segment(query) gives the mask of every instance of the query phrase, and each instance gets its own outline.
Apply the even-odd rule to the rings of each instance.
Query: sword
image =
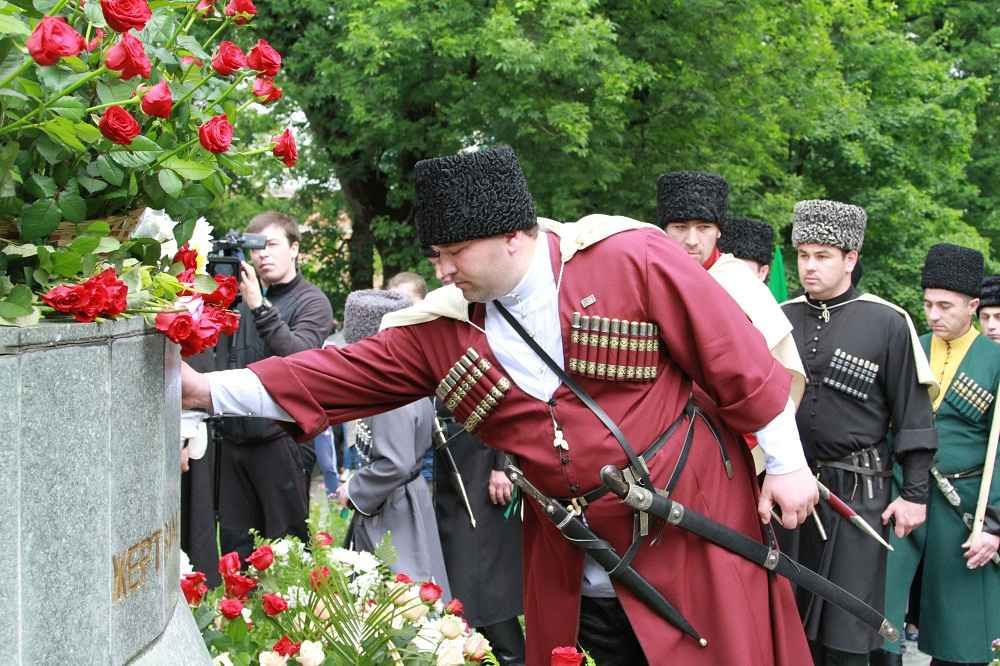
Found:
[[[509,463],[504,470],[515,485],[538,502],[546,516],[552,521],[567,540],[577,548],[583,550],[606,570],[609,575],[629,590],[659,616],[698,642],[701,647],[707,647],[708,643],[673,606],[644,578],[630,565],[624,562],[608,543],[596,535],[575,513],[568,510],[559,502],[544,495],[524,477],[523,471]]]
[[[472,528],[475,529],[477,524],[465,487],[463,479],[452,453],[448,447],[448,440],[446,435],[437,416],[433,418],[433,425],[435,433],[440,442],[434,448],[443,451],[451,466],[453,479],[461,496],[470,520]]]
[[[673,500],[626,481],[620,470],[611,464],[601,469],[601,478],[605,485],[628,505],[640,511],[645,511],[715,544],[768,570],[783,576],[799,586],[848,612],[872,628],[888,641],[895,642],[899,637],[898,630],[879,612],[857,597],[782,553],[775,547],[770,547],[713,520]]]
[[[821,496],[830,506],[835,512],[866,533],[877,541],[889,551],[895,550],[876,530],[839,497],[831,491],[821,482],[817,478],[816,482]]]
[[[974,525],[974,519],[972,515],[961,510],[961,498],[954,487],[947,478],[938,471],[937,468],[932,466],[929,471],[934,478],[937,486],[949,505],[971,533]],[[995,565],[1000,565],[1000,553],[995,553],[991,559]]]

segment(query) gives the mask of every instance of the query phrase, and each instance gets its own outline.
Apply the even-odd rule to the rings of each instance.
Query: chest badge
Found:
[[[597,302],[597,297],[593,294],[589,294],[581,300],[581,306],[585,309],[593,305]]]

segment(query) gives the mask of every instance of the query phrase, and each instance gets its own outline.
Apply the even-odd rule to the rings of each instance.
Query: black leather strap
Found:
[[[606,413],[600,405],[589,396],[542,348],[524,329],[521,325],[497,299],[492,302],[501,315],[538,356],[601,422],[616,439],[627,456],[630,468],[640,484],[648,489],[652,489],[647,467],[644,462],[638,457],[617,425]]]

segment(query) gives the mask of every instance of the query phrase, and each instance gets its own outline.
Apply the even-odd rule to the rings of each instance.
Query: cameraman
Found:
[[[240,369],[255,361],[272,356],[284,356],[320,346],[333,329],[332,310],[327,298],[317,287],[305,281],[297,271],[300,235],[298,224],[291,218],[272,210],[254,216],[245,232],[266,236],[266,247],[252,250],[253,267],[243,261],[240,274],[239,330],[231,339],[222,339],[216,349],[216,369]],[[221,422],[220,537],[221,553],[237,550],[244,559],[252,550],[253,542],[248,530],[255,529],[266,539],[292,535],[307,540],[308,484],[303,474],[303,450],[277,423],[263,418],[247,417],[224,417]]]

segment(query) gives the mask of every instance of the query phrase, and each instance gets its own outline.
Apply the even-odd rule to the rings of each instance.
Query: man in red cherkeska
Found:
[[[264,360],[243,370],[200,375],[185,366],[182,379],[184,404],[216,411],[249,411],[291,421],[299,437],[309,437],[333,423],[390,409],[437,392],[456,418],[488,444],[516,456],[527,478],[549,497],[578,497],[599,486],[600,467],[626,464],[623,448],[595,416],[540,359],[500,313],[502,307],[601,405],[640,454],[686,412],[694,380],[711,395],[726,426],[736,432],[756,432],[765,449],[775,438],[789,438],[801,458],[789,400],[789,375],[771,356],[762,337],[717,283],[657,228],[620,217],[590,216],[574,224],[547,223],[542,231],[513,150],[504,147],[423,161],[416,166],[416,218],[421,244],[438,252],[437,271],[446,286],[430,294],[421,304],[385,317],[381,334],[352,345]],[[789,585],[760,568],[675,527],[665,526],[655,543],[645,537],[631,565],[684,614],[709,642],[705,649],[660,618],[629,590],[613,584],[611,602],[584,603],[584,554],[569,542],[529,499],[524,514],[525,607],[529,665],[548,664],[552,648],[579,643],[602,664],[805,664],[810,658]],[[805,467],[765,478],[760,505],[747,449],[731,435],[723,438],[735,472],[730,478],[720,460],[720,447],[700,419],[693,424],[694,442],[672,497],[753,538],[762,539],[758,510],[774,500],[786,516],[802,522],[816,501],[816,486]],[[621,554],[631,544],[633,521],[630,509],[609,494],[588,504],[583,514],[589,526]],[[662,488],[679,455],[686,428],[681,427],[648,460],[652,483]],[[601,333],[583,336],[571,324],[582,316],[628,322],[614,347],[599,344]]]

